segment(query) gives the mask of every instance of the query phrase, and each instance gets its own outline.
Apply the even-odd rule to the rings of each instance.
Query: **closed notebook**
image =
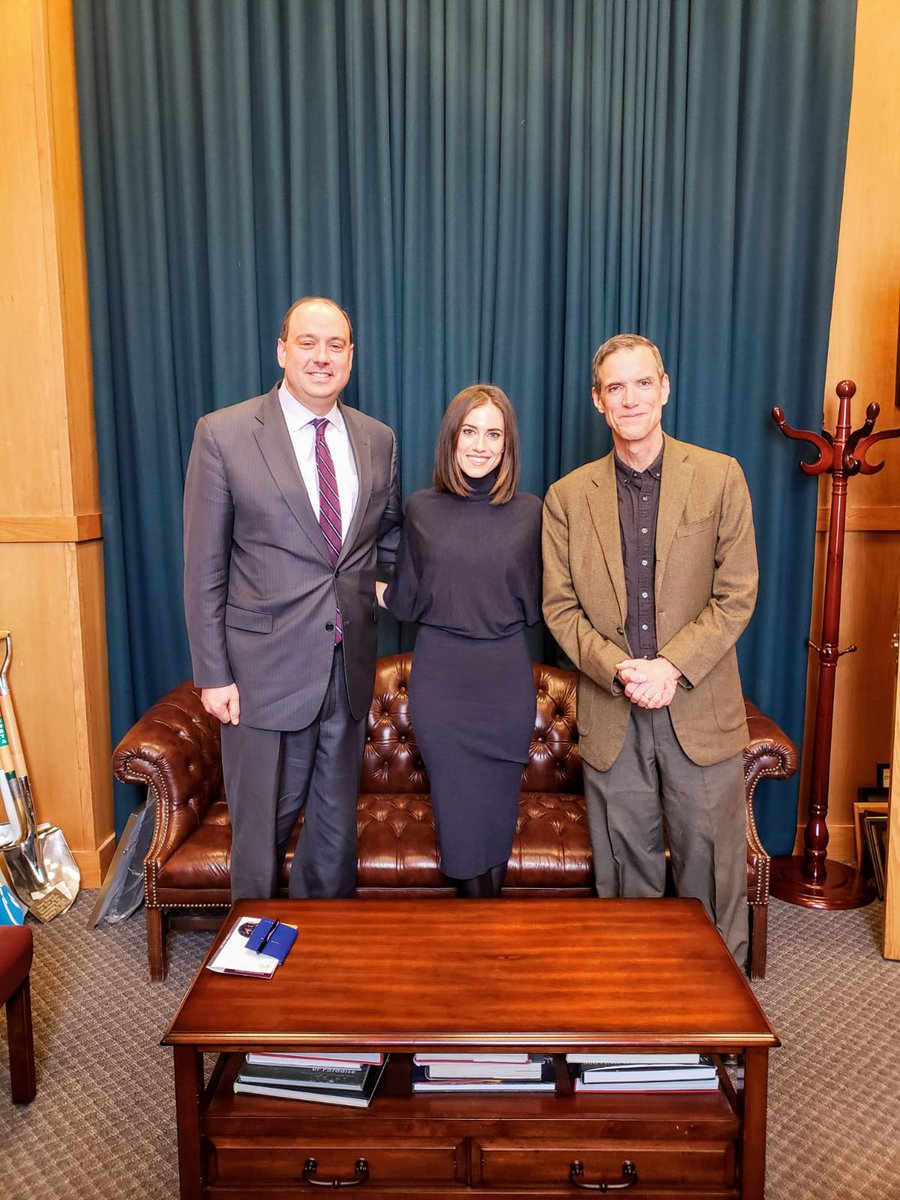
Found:
[[[430,1067],[414,1063],[412,1070],[413,1092],[424,1092],[428,1091],[459,1093],[465,1092],[554,1091],[556,1084],[555,1068],[552,1056],[548,1055],[534,1056],[540,1060],[540,1077],[536,1079],[512,1079],[493,1076],[487,1070],[481,1077],[459,1076],[452,1078],[432,1078],[429,1074]]]
[[[461,1063],[527,1063],[531,1061],[531,1055],[527,1052],[490,1052],[465,1054],[461,1053],[423,1052],[414,1054],[414,1062],[421,1065],[427,1065],[444,1062]]]
[[[717,1076],[697,1079],[677,1079],[639,1082],[632,1080],[623,1080],[596,1082],[587,1082],[577,1076],[573,1080],[573,1090],[577,1093],[601,1093],[612,1094],[666,1092],[690,1092],[713,1091],[718,1090],[719,1084]]]
[[[625,1084],[630,1083],[684,1081],[716,1078],[716,1067],[711,1064],[699,1064],[694,1066],[680,1065],[669,1065],[661,1065],[642,1067],[634,1067],[622,1065],[586,1066],[580,1072],[582,1080],[587,1083],[600,1082]]]
[[[343,1053],[339,1052],[307,1053],[285,1051],[269,1052],[256,1051],[247,1053],[246,1062],[263,1065],[270,1064],[303,1067],[318,1067],[353,1070],[367,1064],[381,1065],[386,1057],[380,1052]]]
[[[477,1061],[435,1061],[423,1063],[417,1055],[414,1059],[415,1064],[425,1067],[427,1079],[468,1079],[540,1080],[544,1072],[544,1056],[532,1055],[528,1061],[520,1063],[508,1062],[499,1062],[486,1057]]]
[[[613,1065],[624,1065],[638,1067],[656,1065],[697,1065],[701,1063],[701,1054],[697,1052],[644,1052],[630,1053],[608,1052],[592,1052],[566,1053],[567,1063],[588,1064],[592,1066]]]
[[[387,1056],[385,1056],[385,1063],[379,1066],[372,1066],[363,1088],[359,1090],[349,1090],[331,1087],[311,1087],[301,1083],[277,1083],[261,1081],[245,1076],[244,1068],[239,1072],[233,1086],[234,1093],[267,1096],[273,1098],[354,1107],[368,1107],[371,1101],[386,1064]]]
[[[364,1091],[370,1075],[380,1073],[380,1066],[364,1065],[357,1068],[337,1067],[307,1067],[254,1063],[245,1061],[240,1071],[241,1081],[249,1083],[272,1083],[287,1086],[326,1088],[351,1091]]]
[[[297,927],[269,918],[261,918],[246,943],[247,949],[276,959],[279,963],[283,963],[297,936]]]

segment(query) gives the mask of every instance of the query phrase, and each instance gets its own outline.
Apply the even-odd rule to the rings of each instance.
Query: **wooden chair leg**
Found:
[[[162,909],[146,905],[145,912],[149,974],[151,981],[161,981],[165,979],[167,972],[167,968],[165,948],[166,934],[166,923],[164,914]]]
[[[36,1096],[36,1076],[30,994],[30,980],[27,975],[6,1003],[11,1088],[12,1100],[20,1105],[30,1103]]]
[[[750,979],[759,980],[766,978],[767,950],[767,928],[768,904],[750,905]]]

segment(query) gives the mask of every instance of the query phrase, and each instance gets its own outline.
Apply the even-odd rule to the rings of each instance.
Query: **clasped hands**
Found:
[[[674,697],[682,672],[664,657],[658,657],[653,659],[628,659],[616,664],[616,674],[623,687],[626,696],[633,704],[646,709],[659,709],[668,706]]]

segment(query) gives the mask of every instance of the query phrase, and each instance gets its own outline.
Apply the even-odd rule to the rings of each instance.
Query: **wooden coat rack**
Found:
[[[846,380],[836,386],[839,405],[835,434],[793,430],[787,423],[781,407],[772,408],[773,419],[786,437],[807,442],[819,449],[815,463],[800,462],[801,471],[809,475],[832,474],[831,509],[821,639],[818,645],[810,639],[807,645],[819,655],[819,670],[807,823],[804,831],[804,854],[777,858],[772,861],[771,893],[780,899],[798,905],[827,909],[844,909],[862,906],[874,899],[873,886],[854,868],[826,857],[828,840],[827,817],[836,669],[840,656],[856,651],[856,645],[838,649],[847,489],[850,478],[858,474],[871,475],[881,471],[885,462],[873,464],[866,460],[867,451],[879,440],[900,436],[900,427],[872,433],[881,407],[873,402],[867,406],[865,424],[851,433],[850,403],[857,389],[854,381]]]

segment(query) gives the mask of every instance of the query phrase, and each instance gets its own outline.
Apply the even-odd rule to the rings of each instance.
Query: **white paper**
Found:
[[[272,956],[246,949],[246,944],[256,925],[262,918],[248,916],[239,919],[229,933],[224,943],[207,965],[209,969],[221,973],[236,974],[255,977],[270,978],[279,964],[279,960]]]

